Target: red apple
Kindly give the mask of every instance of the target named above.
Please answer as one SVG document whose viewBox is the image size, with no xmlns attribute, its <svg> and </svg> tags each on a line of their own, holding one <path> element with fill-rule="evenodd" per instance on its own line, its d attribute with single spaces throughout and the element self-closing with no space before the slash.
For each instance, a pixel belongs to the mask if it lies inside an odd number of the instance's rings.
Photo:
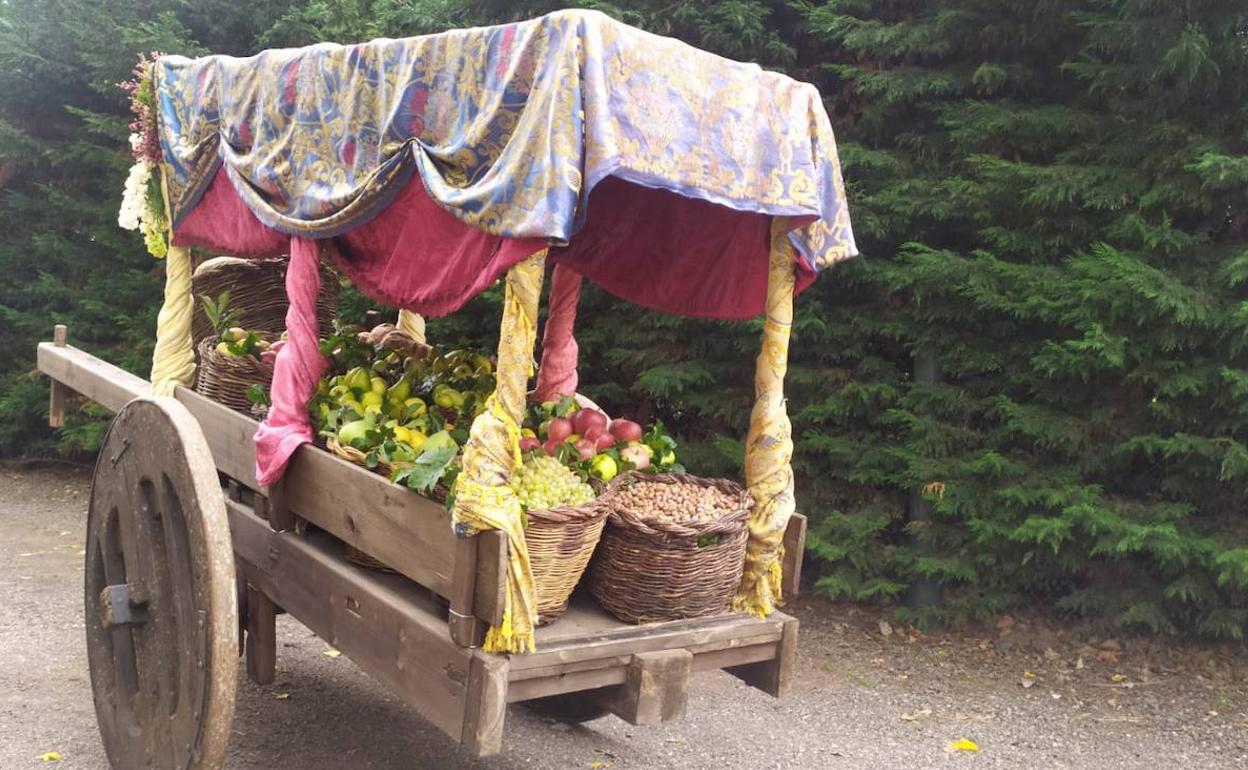
<svg viewBox="0 0 1248 770">
<path fill-rule="evenodd" d="M 537 447 L 541 446 L 541 441 L 534 437 L 522 437 L 519 442 L 519 447 L 522 452 L 526 452 Z"/>
<path fill-rule="evenodd" d="M 610 432 L 617 440 L 622 442 L 637 441 L 641 440 L 643 433 L 642 427 L 637 423 L 633 421 L 625 419 L 615 419 L 610 424 Z"/>
<path fill-rule="evenodd" d="M 606 415 L 602 412 L 591 408 L 586 408 L 577 412 L 573 418 L 575 432 L 585 435 L 591 428 L 596 427 L 601 431 L 606 429 L 608 422 Z"/>
<path fill-rule="evenodd" d="M 574 446 L 582 460 L 587 460 L 593 457 L 596 451 L 593 442 L 592 442 L 584 438 L 576 442 Z"/>
<path fill-rule="evenodd" d="M 561 443 L 549 438 L 542 446 L 543 451 L 550 456 L 555 456 Z"/>
<path fill-rule="evenodd" d="M 547 439 L 556 443 L 561 443 L 567 439 L 574 431 L 573 421 L 563 418 L 556 418 L 551 420 L 547 428 Z"/>
<path fill-rule="evenodd" d="M 609 433 L 604 433 L 596 439 L 595 446 L 596 450 L 600 452 L 614 445 L 616 442 L 616 438 Z"/>
</svg>

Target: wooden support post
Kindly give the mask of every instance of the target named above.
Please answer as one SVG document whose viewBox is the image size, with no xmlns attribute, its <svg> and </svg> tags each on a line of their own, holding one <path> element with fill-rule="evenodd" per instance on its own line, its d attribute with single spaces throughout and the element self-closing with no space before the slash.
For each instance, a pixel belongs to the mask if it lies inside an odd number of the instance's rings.
<svg viewBox="0 0 1248 770">
<path fill-rule="evenodd" d="M 239 626 L 238 637 L 238 656 L 243 657 L 245 653 L 246 632 L 248 625 L 248 586 L 242 566 L 238 565 L 236 569 L 236 590 L 238 609 L 238 622 Z"/>
<path fill-rule="evenodd" d="M 274 531 L 281 532 L 295 529 L 295 516 L 288 506 L 285 490 L 286 479 L 282 478 L 267 488 L 267 503 L 266 508 L 267 518 L 271 527 Z"/>
<path fill-rule="evenodd" d="M 783 540 L 784 554 L 782 568 L 782 596 L 786 601 L 795 597 L 800 593 L 800 585 L 807 528 L 807 519 L 803 514 L 794 513 L 790 518 Z"/>
<path fill-rule="evenodd" d="M 247 588 L 247 609 L 246 667 L 248 675 L 256 684 L 263 685 L 271 684 L 275 680 L 276 647 L 275 608 L 271 599 L 253 586 L 249 584 Z"/>
<path fill-rule="evenodd" d="M 795 669 L 797 656 L 797 640 L 799 621 L 795 618 L 790 618 L 783 624 L 781 639 L 776 644 L 776 654 L 773 659 L 751 664 L 726 668 L 725 670 L 741 679 L 748 684 L 778 698 L 786 696 L 790 690 Z"/>
<path fill-rule="evenodd" d="M 634 725 L 651 725 L 683 717 L 687 704 L 688 684 L 692 668 L 693 654 L 684 649 L 634 653 L 628 667 L 625 683 L 608 691 L 604 704 L 616 715 Z"/>
<path fill-rule="evenodd" d="M 473 615 L 473 605 L 477 573 L 478 553 L 478 537 L 459 538 L 456 544 L 454 571 L 451 594 L 449 598 L 449 627 L 451 638 L 462 647 L 477 647 L 485 636 L 485 624 Z"/>
<path fill-rule="evenodd" d="M 63 428 L 66 394 L 66 386 L 54 378 L 51 383 L 49 407 L 49 426 L 53 428 Z M 53 344 L 57 347 L 65 347 L 67 343 L 67 325 L 58 324 L 54 326 Z"/>
<path fill-rule="evenodd" d="M 506 710 L 509 661 L 505 656 L 476 652 L 470 663 L 467 686 L 463 728 L 461 742 L 468 752 L 479 757 L 498 753 L 501 749 L 503 729 Z"/>
</svg>

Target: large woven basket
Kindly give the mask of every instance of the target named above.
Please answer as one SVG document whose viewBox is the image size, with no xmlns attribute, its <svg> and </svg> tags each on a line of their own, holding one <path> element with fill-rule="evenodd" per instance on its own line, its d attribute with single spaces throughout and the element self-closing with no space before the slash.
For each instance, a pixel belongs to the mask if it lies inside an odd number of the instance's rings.
<svg viewBox="0 0 1248 770">
<path fill-rule="evenodd" d="M 195 298 L 195 306 L 192 318 L 192 338 L 196 345 L 214 333 L 212 326 L 204 311 L 201 298 L 207 297 L 214 301 L 224 292 L 229 291 L 229 307 L 233 310 L 235 325 L 251 330 L 278 335 L 285 329 L 285 318 L 288 302 L 285 290 L 286 258 L 268 259 L 242 259 L 234 257 L 216 257 L 203 262 L 192 275 L 192 293 Z M 321 330 L 331 330 L 337 306 L 338 280 L 332 269 L 323 261 L 320 266 L 321 288 L 317 301 L 317 317 Z"/>
<path fill-rule="evenodd" d="M 253 385 L 260 385 L 267 390 L 272 382 L 274 366 L 253 356 L 235 356 L 223 354 L 216 350 L 217 337 L 208 337 L 199 343 L 198 352 L 199 362 L 195 387 L 195 391 L 236 411 L 254 417 L 253 404 L 247 397 L 247 391 Z"/>
<path fill-rule="evenodd" d="M 687 474 L 662 473 L 652 474 L 633 471 L 614 480 L 601 500 L 611 513 L 590 570 L 590 590 L 601 606 L 623 621 L 641 623 L 714 615 L 727 611 L 742 577 L 752 498 L 738 483 L 723 479 L 707 479 Z M 686 524 L 647 518 L 644 512 L 625 510 L 614 501 L 616 490 L 638 482 L 713 486 L 740 502 L 731 513 L 709 521 Z"/>
<path fill-rule="evenodd" d="M 569 598 L 583 575 L 600 540 L 609 511 L 600 497 L 585 504 L 528 512 L 528 526 L 524 534 L 535 584 L 540 624 L 544 625 L 554 621 L 567 610 Z"/>
<path fill-rule="evenodd" d="M 528 524 L 525 534 L 531 568 L 534 576 L 540 625 L 552 622 L 566 611 L 570 596 L 586 570 L 604 528 L 608 511 L 599 498 L 581 505 L 527 512 Z M 326 447 L 341 458 L 360 465 L 365 465 L 366 454 L 356 448 L 344 445 L 331 437 L 326 440 Z M 392 568 L 353 546 L 346 545 L 346 557 L 355 564 L 375 569 L 393 572 Z M 429 497 L 444 503 L 450 490 L 440 483 Z M 376 469 L 388 476 L 396 466 L 379 459 Z"/>
</svg>

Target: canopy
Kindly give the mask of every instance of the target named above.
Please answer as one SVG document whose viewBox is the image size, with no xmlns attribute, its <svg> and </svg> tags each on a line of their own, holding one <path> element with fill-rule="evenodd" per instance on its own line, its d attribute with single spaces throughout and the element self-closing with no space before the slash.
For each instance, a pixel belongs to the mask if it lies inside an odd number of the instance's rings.
<svg viewBox="0 0 1248 770">
<path fill-rule="evenodd" d="M 781 540 L 794 505 L 791 432 L 782 394 L 794 295 L 810 284 L 819 270 L 856 253 L 831 126 L 814 87 L 620 24 L 595 11 L 562 11 L 535 20 L 410 39 L 268 51 L 253 57 L 160 58 L 151 69 L 158 109 L 163 195 L 172 232 L 152 380 L 158 393 L 192 379 L 188 246 L 201 246 L 242 256 L 289 255 L 287 331 L 290 341 L 277 356 L 269 415 L 257 434 L 257 477 L 263 485 L 277 480 L 297 447 L 313 438 L 305 406 L 326 366 L 317 349 L 318 259 L 328 254 L 364 291 L 379 300 L 425 316 L 449 313 L 502 276 L 507 276 L 496 391 L 472 426 L 457 483 L 453 520 L 460 535 L 489 527 L 506 531 L 510 547 L 504 621 L 486 637 L 487 650 L 531 650 L 536 612 L 519 500 L 506 484 L 519 458 L 518 435 L 530 375 L 544 263 L 556 264 L 552 300 L 563 316 L 547 328 L 546 340 L 565 351 L 538 389 L 547 393 L 576 386 L 571 324 L 581 275 L 645 308 L 720 319 L 767 315 L 756 373 L 756 400 L 746 441 L 745 478 L 754 500 L 745 570 L 733 608 L 766 616 L 778 598 Z"/>
<path fill-rule="evenodd" d="M 550 256 L 633 303 L 672 313 L 743 319 L 763 312 L 769 217 L 790 216 L 799 266 L 798 290 L 809 284 L 816 271 L 855 252 L 831 127 L 816 88 L 754 65 L 734 62 L 622 24 L 596 11 L 561 11 L 530 21 L 415 38 L 268 51 L 253 57 L 161 58 L 155 72 L 174 243 L 256 255 L 289 251 L 285 234 L 335 241 L 338 262 L 354 280 L 381 300 L 431 316 L 451 312 L 533 250 L 532 243 L 508 250 L 504 239 L 555 245 Z"/>
</svg>

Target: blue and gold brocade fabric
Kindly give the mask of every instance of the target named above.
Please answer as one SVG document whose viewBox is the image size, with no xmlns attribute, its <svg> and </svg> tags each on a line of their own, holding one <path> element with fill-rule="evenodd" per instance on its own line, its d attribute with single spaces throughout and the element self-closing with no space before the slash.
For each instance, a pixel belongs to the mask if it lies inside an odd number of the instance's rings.
<svg viewBox="0 0 1248 770">
<path fill-rule="evenodd" d="M 254 57 L 162 58 L 156 65 L 163 151 L 168 170 L 168 196 L 174 223 L 192 209 L 222 163 L 240 196 L 263 223 L 287 234 L 327 238 L 357 227 L 384 207 L 415 172 L 432 198 L 463 222 L 494 235 L 544 238 L 553 244 L 567 243 L 582 224 L 590 190 L 607 175 L 743 211 L 796 218 L 791 242 L 816 270 L 856 253 L 832 129 L 816 88 L 751 64 L 738 63 L 622 24 L 593 11 L 561 11 L 531 21 L 406 39 L 266 51 Z"/>
</svg>

